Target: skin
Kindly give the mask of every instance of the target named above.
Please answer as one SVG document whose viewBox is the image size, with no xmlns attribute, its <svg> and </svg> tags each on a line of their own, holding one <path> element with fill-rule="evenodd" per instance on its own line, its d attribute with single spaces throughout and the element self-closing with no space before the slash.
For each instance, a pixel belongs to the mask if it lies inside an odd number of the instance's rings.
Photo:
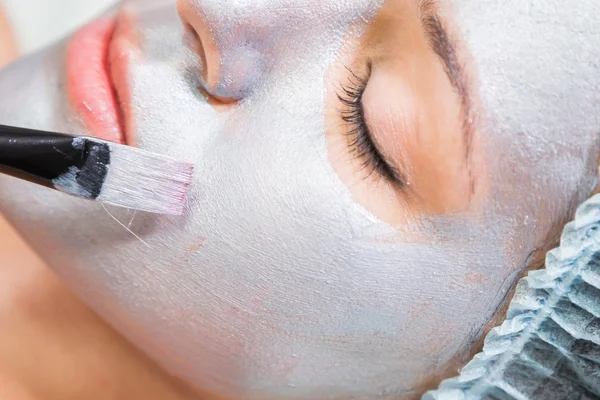
<svg viewBox="0 0 600 400">
<path fill-rule="evenodd" d="M 0 252 L 3 256 L 0 268 L 0 317 L 3 322 L 0 341 L 0 397 L 13 400 L 60 399 L 113 399 L 134 398 L 157 399 L 183 399 L 196 398 L 199 394 L 164 372 L 99 318 L 57 278 L 0 214 Z M 17 57 L 17 47 L 4 15 L 0 9 L 0 49 L 6 50 L 0 64 L 8 63 Z"/>
<path fill-rule="evenodd" d="M 141 42 L 134 45 L 135 60 L 130 70 L 131 100 L 125 106 L 137 146 L 195 161 L 198 171 L 184 218 L 176 219 L 111 210 L 151 247 L 134 239 L 96 204 L 83 203 L 12 180 L 3 180 L 1 205 L 13 223 L 62 279 L 106 320 L 165 369 L 216 398 L 414 398 L 439 377 L 448 375 L 473 349 L 535 251 L 546 245 L 555 228 L 594 187 L 598 152 L 597 51 L 600 47 L 595 20 L 580 21 L 576 16 L 592 15 L 593 3 L 554 1 L 545 8 L 532 1 L 512 4 L 463 0 L 440 2 L 438 11 L 454 42 L 471 99 L 468 113 L 422 31 L 420 8 L 411 0 L 349 2 L 332 9 L 327 1 L 316 7 L 307 0 L 302 7 L 316 14 L 296 13 L 288 2 L 227 6 L 211 1 L 178 3 L 179 19 L 172 1 L 155 11 L 142 12 L 137 1 L 127 2 Z M 66 47 L 59 46 L 6 70 L 0 78 L 1 93 L 19 93 L 1 101 L 0 116 L 4 122 L 77 133 L 86 129 L 65 99 L 61 61 Z M 366 121 L 381 150 L 406 177 L 403 187 L 366 172 L 348 145 L 336 92 L 356 74 L 364 77 L 368 60 L 372 68 L 363 99 Z M 468 153 L 462 128 L 466 120 L 473 133 Z M 313 29 L 288 30 L 287 24 Z"/>
</svg>

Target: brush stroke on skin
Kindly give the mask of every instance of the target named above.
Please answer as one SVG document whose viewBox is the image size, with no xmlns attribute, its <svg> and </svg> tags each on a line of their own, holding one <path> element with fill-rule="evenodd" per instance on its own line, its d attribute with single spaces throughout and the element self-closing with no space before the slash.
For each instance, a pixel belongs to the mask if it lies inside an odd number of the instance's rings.
<svg viewBox="0 0 600 400">
<path fill-rule="evenodd" d="M 139 215 L 130 227 L 151 249 L 125 231 L 98 205 L 85 204 L 8 179 L 0 180 L 2 210 L 57 273 L 106 320 L 169 371 L 218 398 L 413 398 L 439 377 L 455 372 L 455 361 L 464 362 L 536 248 L 543 248 L 556 227 L 595 186 L 600 119 L 598 55 L 600 44 L 594 1 L 538 0 L 485 1 L 477 0 L 325 0 L 275 0 L 224 2 L 214 0 L 130 0 L 122 3 L 109 50 L 112 69 L 88 89 L 103 91 L 107 74 L 116 89 L 119 117 L 81 108 L 83 97 L 67 87 L 90 77 L 74 73 L 67 55 L 75 37 L 15 64 L 0 74 L 0 120 L 4 123 L 103 137 L 118 130 L 126 141 L 148 150 L 195 161 L 197 174 L 183 218 Z M 123 220 L 127 212 L 113 210 Z"/>
</svg>

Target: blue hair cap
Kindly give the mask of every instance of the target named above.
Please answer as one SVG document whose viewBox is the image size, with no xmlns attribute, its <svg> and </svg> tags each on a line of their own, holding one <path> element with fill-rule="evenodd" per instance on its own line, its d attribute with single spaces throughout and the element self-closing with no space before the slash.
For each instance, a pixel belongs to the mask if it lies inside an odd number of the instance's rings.
<svg viewBox="0 0 600 400">
<path fill-rule="evenodd" d="M 459 376 L 442 382 L 438 390 L 426 393 L 422 400 L 460 400 L 483 399 L 512 400 L 579 400 L 600 398 L 600 195 L 596 195 L 581 205 L 577 211 L 575 220 L 567 225 L 562 233 L 560 246 L 547 254 L 545 269 L 531 272 L 517 284 L 516 293 L 509 306 L 507 318 L 502 325 L 491 330 L 485 340 L 484 347 L 461 372 Z"/>
</svg>

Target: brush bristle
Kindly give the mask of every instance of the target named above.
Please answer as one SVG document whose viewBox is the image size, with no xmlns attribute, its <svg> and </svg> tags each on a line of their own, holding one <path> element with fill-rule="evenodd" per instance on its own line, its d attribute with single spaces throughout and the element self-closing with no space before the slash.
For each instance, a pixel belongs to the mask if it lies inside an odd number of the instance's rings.
<svg viewBox="0 0 600 400">
<path fill-rule="evenodd" d="M 136 148 L 118 144 L 110 143 L 110 163 L 106 177 L 100 193 L 96 200 L 102 202 L 137 210 L 163 214 L 179 215 L 183 213 L 187 192 L 193 177 L 193 164 L 179 161 Z"/>
</svg>

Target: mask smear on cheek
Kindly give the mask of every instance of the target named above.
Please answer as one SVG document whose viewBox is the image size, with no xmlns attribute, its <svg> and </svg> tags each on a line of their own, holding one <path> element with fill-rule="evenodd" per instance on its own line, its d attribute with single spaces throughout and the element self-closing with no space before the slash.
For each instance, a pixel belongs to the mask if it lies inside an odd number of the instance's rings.
<svg viewBox="0 0 600 400">
<path fill-rule="evenodd" d="M 173 41 L 149 22 L 143 48 L 153 56 L 133 69 L 134 113 L 141 146 L 196 159 L 196 182 L 191 194 L 191 210 L 182 229 L 159 233 L 150 244 L 164 250 L 141 256 L 139 262 L 152 267 L 154 280 L 143 283 L 155 307 L 187 310 L 186 319 L 170 319 L 168 331 L 151 324 L 153 315 L 135 317 L 135 324 L 153 332 L 152 338 L 135 338 L 137 343 L 179 375 L 220 393 L 257 393 L 276 398 L 298 397 L 329 398 L 331 393 L 360 393 L 369 398 L 392 398 L 413 388 L 414 382 L 426 372 L 452 358 L 476 333 L 472 328 L 483 325 L 512 282 L 502 267 L 507 264 L 501 249 L 491 251 L 482 244 L 497 242 L 496 232 L 479 231 L 465 235 L 464 220 L 436 221 L 423 243 L 413 243 L 358 205 L 331 166 L 325 132 L 326 74 L 348 37 L 359 37 L 365 21 L 375 14 L 381 2 L 355 1 L 335 7 L 325 1 L 310 9 L 310 34 L 298 28 L 304 15 L 292 13 L 296 2 L 263 2 L 255 6 L 206 0 L 197 4 L 213 25 L 217 46 L 227 58 L 243 57 L 249 45 L 256 51 L 259 79 L 238 77 L 236 69 L 226 70 L 222 94 L 242 93 L 244 98 L 232 111 L 218 114 L 201 97 L 194 95 L 180 67 L 194 67 L 187 54 L 170 51 Z M 183 266 L 163 270 L 155 254 L 172 255 L 191 234 L 204 238 L 202 248 Z M 472 286 L 461 284 L 469 275 L 477 283 L 483 273 L 485 290 L 474 294 Z M 132 292 L 121 291 L 116 294 L 124 304 L 132 302 Z M 242 11 L 254 17 L 251 22 L 231 17 Z M 441 337 L 435 325 L 447 326 L 447 335 Z M 178 132 L 165 143 L 165 132 Z M 282 40 L 262 40 L 259 33 Z M 288 19 L 270 20 L 290 12 Z M 193 360 L 217 360 L 210 365 Z M 412 360 L 411 369 L 403 366 L 406 359 Z M 295 21 L 290 30 L 281 23 Z"/>
</svg>

